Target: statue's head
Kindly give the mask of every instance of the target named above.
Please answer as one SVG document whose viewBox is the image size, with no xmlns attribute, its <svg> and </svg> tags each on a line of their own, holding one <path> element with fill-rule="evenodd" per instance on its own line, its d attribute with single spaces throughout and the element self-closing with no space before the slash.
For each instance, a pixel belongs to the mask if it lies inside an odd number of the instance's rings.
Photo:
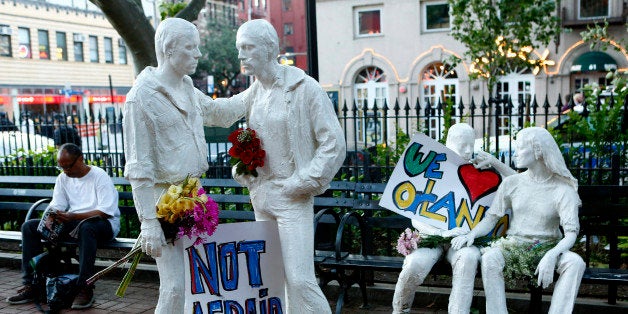
<svg viewBox="0 0 628 314">
<path fill-rule="evenodd" d="M 189 21 L 179 18 L 167 18 L 158 25 L 155 35 L 155 49 L 157 60 L 160 65 L 164 62 L 166 56 L 171 55 L 175 50 L 184 46 L 186 41 L 196 41 L 200 42 L 197 27 Z"/>
<path fill-rule="evenodd" d="M 268 21 L 261 19 L 255 19 L 244 23 L 238 29 L 236 37 L 236 47 L 239 53 L 238 56 L 242 63 L 243 74 L 253 75 L 262 68 L 261 64 L 266 65 L 270 63 L 276 63 L 279 52 L 279 42 L 277 34 L 273 26 Z M 258 63 L 257 65 L 248 63 Z"/>
<path fill-rule="evenodd" d="M 577 181 L 568 170 L 559 147 L 551 134 L 546 129 L 539 127 L 527 127 L 518 132 L 516 136 L 516 142 L 515 161 L 518 168 L 529 168 L 535 162 L 542 163 L 547 171 L 552 173 L 561 177 L 571 185 L 577 188 Z"/>
<path fill-rule="evenodd" d="M 458 123 L 451 126 L 448 131 L 446 142 L 447 147 L 455 152 L 467 161 L 471 159 L 473 154 L 475 139 L 475 133 L 473 129 L 469 124 L 465 123 Z"/>
</svg>

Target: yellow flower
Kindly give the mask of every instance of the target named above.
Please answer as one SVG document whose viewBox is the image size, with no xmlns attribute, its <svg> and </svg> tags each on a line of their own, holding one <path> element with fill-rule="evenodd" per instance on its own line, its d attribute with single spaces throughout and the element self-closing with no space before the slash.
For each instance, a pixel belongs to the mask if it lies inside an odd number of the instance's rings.
<svg viewBox="0 0 628 314">
<path fill-rule="evenodd" d="M 168 190 L 167 194 L 169 194 L 173 196 L 175 198 L 179 197 L 183 190 L 181 186 L 175 185 L 171 185 Z"/>
<path fill-rule="evenodd" d="M 204 203 L 204 204 L 208 202 L 208 196 L 205 194 L 201 194 L 203 195 L 198 196 L 199 200 L 203 203 Z"/>
<path fill-rule="evenodd" d="M 201 187 L 200 182 L 200 180 L 197 178 L 192 178 L 188 180 L 188 185 L 192 187 L 195 190 L 199 190 L 197 189 Z"/>
</svg>

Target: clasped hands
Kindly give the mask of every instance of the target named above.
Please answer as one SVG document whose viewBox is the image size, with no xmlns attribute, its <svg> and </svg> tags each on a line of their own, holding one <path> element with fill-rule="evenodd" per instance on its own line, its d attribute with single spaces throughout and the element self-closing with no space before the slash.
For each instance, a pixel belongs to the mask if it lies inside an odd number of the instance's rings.
<svg viewBox="0 0 628 314">
<path fill-rule="evenodd" d="M 495 164 L 498 162 L 497 158 L 490 154 L 486 152 L 482 151 L 477 151 L 479 152 L 475 152 L 475 157 L 471 161 L 477 169 L 483 169 L 488 168 Z"/>
</svg>

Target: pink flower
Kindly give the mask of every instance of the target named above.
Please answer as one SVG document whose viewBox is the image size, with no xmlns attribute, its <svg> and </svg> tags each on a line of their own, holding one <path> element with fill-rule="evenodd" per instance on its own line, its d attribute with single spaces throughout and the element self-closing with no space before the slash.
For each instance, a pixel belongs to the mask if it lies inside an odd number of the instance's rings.
<svg viewBox="0 0 628 314">
<path fill-rule="evenodd" d="M 409 228 L 406 228 L 404 232 L 402 232 L 397 242 L 397 251 L 401 254 L 405 256 L 409 255 L 414 250 L 418 248 L 418 245 L 421 240 L 419 233 L 417 231 L 413 231 Z"/>
</svg>

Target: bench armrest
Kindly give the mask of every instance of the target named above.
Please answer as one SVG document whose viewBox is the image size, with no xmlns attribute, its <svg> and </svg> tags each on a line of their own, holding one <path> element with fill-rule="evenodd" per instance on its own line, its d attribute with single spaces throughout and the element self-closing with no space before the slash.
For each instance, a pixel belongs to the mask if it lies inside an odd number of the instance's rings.
<svg viewBox="0 0 628 314">
<path fill-rule="evenodd" d="M 345 226 L 347 226 L 350 219 L 352 218 L 356 219 L 358 223 L 358 227 L 360 231 L 360 254 L 364 256 L 365 238 L 363 234 L 365 227 L 365 221 L 361 215 L 356 211 L 350 211 L 343 215 L 337 230 L 336 236 L 335 251 L 335 257 L 337 261 L 342 260 L 342 240 Z"/>
<path fill-rule="evenodd" d="M 25 219 L 24 223 L 25 222 L 31 219 L 31 215 L 32 215 L 34 211 L 38 210 L 38 207 L 42 204 L 48 203 L 52 200 L 48 198 L 43 198 L 45 199 L 41 199 L 34 203 L 29 209 L 26 215 Z"/>
</svg>

